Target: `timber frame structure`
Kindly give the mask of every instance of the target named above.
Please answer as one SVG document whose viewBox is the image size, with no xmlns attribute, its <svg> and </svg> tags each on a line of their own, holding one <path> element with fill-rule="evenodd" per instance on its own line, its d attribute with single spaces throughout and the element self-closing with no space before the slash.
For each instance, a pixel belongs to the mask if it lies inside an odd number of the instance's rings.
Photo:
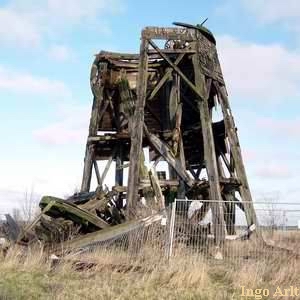
<svg viewBox="0 0 300 300">
<path fill-rule="evenodd" d="M 180 26 L 166 28 L 148 27 L 142 30 L 140 54 L 130 54 L 114 53 L 102 51 L 96 57 L 91 70 L 91 87 L 94 97 L 84 163 L 84 168 L 81 192 L 89 192 L 93 169 L 99 186 L 103 185 L 104 180 L 114 160 L 116 164 L 114 189 L 119 192 L 120 199 L 126 199 L 128 216 L 134 219 L 138 202 L 143 195 L 147 201 L 147 194 L 151 188 L 151 181 L 143 163 L 143 148 L 149 148 L 150 159 L 156 166 L 159 161 L 166 161 L 169 167 L 169 178 L 160 178 L 159 187 L 163 191 L 172 189 L 176 191 L 179 198 L 218 200 L 210 205 L 213 218 L 215 242 L 219 246 L 225 239 L 225 234 L 235 234 L 235 210 L 237 205 L 244 211 L 248 225 L 258 224 L 248 183 L 235 124 L 229 103 L 225 84 L 217 54 L 215 38 L 209 30 L 200 25 L 176 24 Z M 213 109 L 218 109 L 222 119 L 216 123 L 213 119 Z M 100 171 L 97 161 L 107 161 L 105 169 Z M 124 183 L 124 170 L 129 166 L 127 187 Z M 210 209 L 203 205 L 203 211 Z"/>
</svg>

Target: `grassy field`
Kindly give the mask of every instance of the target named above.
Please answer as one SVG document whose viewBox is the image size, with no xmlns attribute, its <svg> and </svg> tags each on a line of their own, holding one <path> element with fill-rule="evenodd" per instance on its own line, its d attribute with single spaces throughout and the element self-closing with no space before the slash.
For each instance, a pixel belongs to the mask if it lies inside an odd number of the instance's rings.
<svg viewBox="0 0 300 300">
<path fill-rule="evenodd" d="M 216 261 L 200 260 L 198 256 L 178 254 L 169 261 L 163 260 L 159 252 L 151 248 L 145 249 L 132 259 L 127 254 L 114 251 L 100 251 L 69 258 L 53 267 L 49 255 L 38 249 L 25 251 L 19 248 L 13 248 L 0 261 L 0 300 L 37 299 L 127 299 L 201 299 L 299 299 L 295 297 L 290 298 L 284 297 L 241 297 L 241 286 L 254 289 L 260 288 L 273 290 L 278 286 L 285 288 L 292 286 L 300 286 L 300 261 L 281 253 L 272 253 L 263 260 L 245 260 L 235 265 L 225 261 Z M 74 259 L 93 263 L 92 267 L 86 268 L 74 263 Z"/>
</svg>

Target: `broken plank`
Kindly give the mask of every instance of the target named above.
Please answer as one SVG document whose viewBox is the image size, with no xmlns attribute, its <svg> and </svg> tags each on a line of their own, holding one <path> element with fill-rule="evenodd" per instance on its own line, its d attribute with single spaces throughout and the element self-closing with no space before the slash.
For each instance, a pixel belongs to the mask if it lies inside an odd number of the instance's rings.
<svg viewBox="0 0 300 300">
<path fill-rule="evenodd" d="M 88 227 L 92 225 L 96 228 L 100 229 L 105 228 L 110 225 L 100 218 L 82 209 L 75 205 L 66 202 L 62 199 L 54 197 L 48 196 L 44 196 L 39 204 L 42 209 L 46 207 L 51 202 L 51 208 L 47 211 L 43 213 L 52 217 L 64 217 L 67 219 L 71 220 L 77 224 L 83 225 L 84 227 Z"/>
<path fill-rule="evenodd" d="M 149 141 L 152 146 L 160 155 L 164 157 L 164 159 L 169 163 L 167 164 L 171 165 L 176 172 L 189 187 L 193 186 L 194 182 L 187 172 L 187 171 L 183 169 L 179 160 L 175 158 L 174 157 L 171 153 L 172 152 L 169 146 L 167 145 L 157 137 L 153 134 L 149 132 L 145 124 L 144 127 L 144 131 Z"/>
<path fill-rule="evenodd" d="M 58 248 L 59 251 L 62 248 L 66 250 L 75 250 L 79 248 L 83 249 L 84 248 L 91 247 L 106 241 L 115 240 L 138 229 L 144 228 L 149 226 L 159 221 L 163 218 L 162 214 L 158 213 L 143 219 L 135 220 L 130 221 L 125 223 L 110 227 L 102 230 L 87 234 L 83 236 L 66 242 L 61 245 L 63 246 Z"/>
</svg>

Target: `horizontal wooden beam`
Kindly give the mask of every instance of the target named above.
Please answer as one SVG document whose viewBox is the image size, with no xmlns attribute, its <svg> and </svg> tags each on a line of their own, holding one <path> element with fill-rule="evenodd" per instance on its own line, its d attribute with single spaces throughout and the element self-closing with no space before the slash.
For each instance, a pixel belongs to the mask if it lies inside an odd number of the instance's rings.
<svg viewBox="0 0 300 300">
<path fill-rule="evenodd" d="M 97 57 L 101 59 L 102 58 L 108 58 L 124 60 L 134 61 L 138 62 L 141 55 L 137 54 L 123 53 L 112 52 L 102 51 L 98 54 L 96 54 Z M 184 54 L 194 54 L 196 50 L 188 49 L 162 49 L 163 53 L 170 55 L 183 53 Z M 149 59 L 153 58 L 154 59 L 160 58 L 160 57 L 155 50 L 148 50 Z"/>
<path fill-rule="evenodd" d="M 158 39 L 173 40 L 192 41 L 197 40 L 197 34 L 196 30 L 192 29 L 184 28 L 172 27 L 166 28 L 168 27 L 146 27 L 142 32 L 142 37 L 146 39 Z"/>
</svg>

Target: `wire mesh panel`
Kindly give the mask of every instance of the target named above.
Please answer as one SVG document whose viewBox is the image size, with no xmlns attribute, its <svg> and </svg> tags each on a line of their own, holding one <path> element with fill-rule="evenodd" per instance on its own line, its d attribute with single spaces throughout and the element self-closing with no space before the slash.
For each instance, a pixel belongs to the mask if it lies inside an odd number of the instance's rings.
<svg viewBox="0 0 300 300">
<path fill-rule="evenodd" d="M 116 254 L 117 253 L 125 259 L 129 259 L 145 256 L 150 253 L 155 253 L 157 257 L 165 256 L 165 252 L 167 240 L 166 238 L 168 229 L 166 221 L 166 217 L 162 214 L 157 214 L 143 219 L 143 222 L 134 221 L 111 228 L 105 232 L 105 230 L 93 233 L 93 237 L 89 239 L 82 238 L 83 240 L 79 239 L 74 245 L 76 246 L 72 252 L 79 253 L 99 251 Z M 70 241 L 72 244 L 74 241 Z"/>
<path fill-rule="evenodd" d="M 224 260 L 228 260 L 232 263 L 238 265 L 242 264 L 246 261 L 263 261 L 270 258 L 273 255 L 278 255 L 278 251 L 284 250 L 286 254 L 291 254 L 299 249 L 300 243 L 300 204 L 276 204 L 276 209 L 274 204 L 266 203 L 255 203 L 258 222 L 257 224 L 247 224 L 243 205 L 234 201 L 222 201 L 224 216 L 223 223 L 214 224 L 214 219 L 212 213 L 212 206 L 218 204 L 217 201 L 209 200 L 185 200 L 176 199 L 172 207 L 172 211 L 170 223 L 170 228 L 169 256 L 185 255 L 196 256 L 207 261 Z M 215 240 L 215 235 L 220 234 L 221 230 L 225 230 L 225 238 L 220 247 L 216 247 Z"/>
</svg>

